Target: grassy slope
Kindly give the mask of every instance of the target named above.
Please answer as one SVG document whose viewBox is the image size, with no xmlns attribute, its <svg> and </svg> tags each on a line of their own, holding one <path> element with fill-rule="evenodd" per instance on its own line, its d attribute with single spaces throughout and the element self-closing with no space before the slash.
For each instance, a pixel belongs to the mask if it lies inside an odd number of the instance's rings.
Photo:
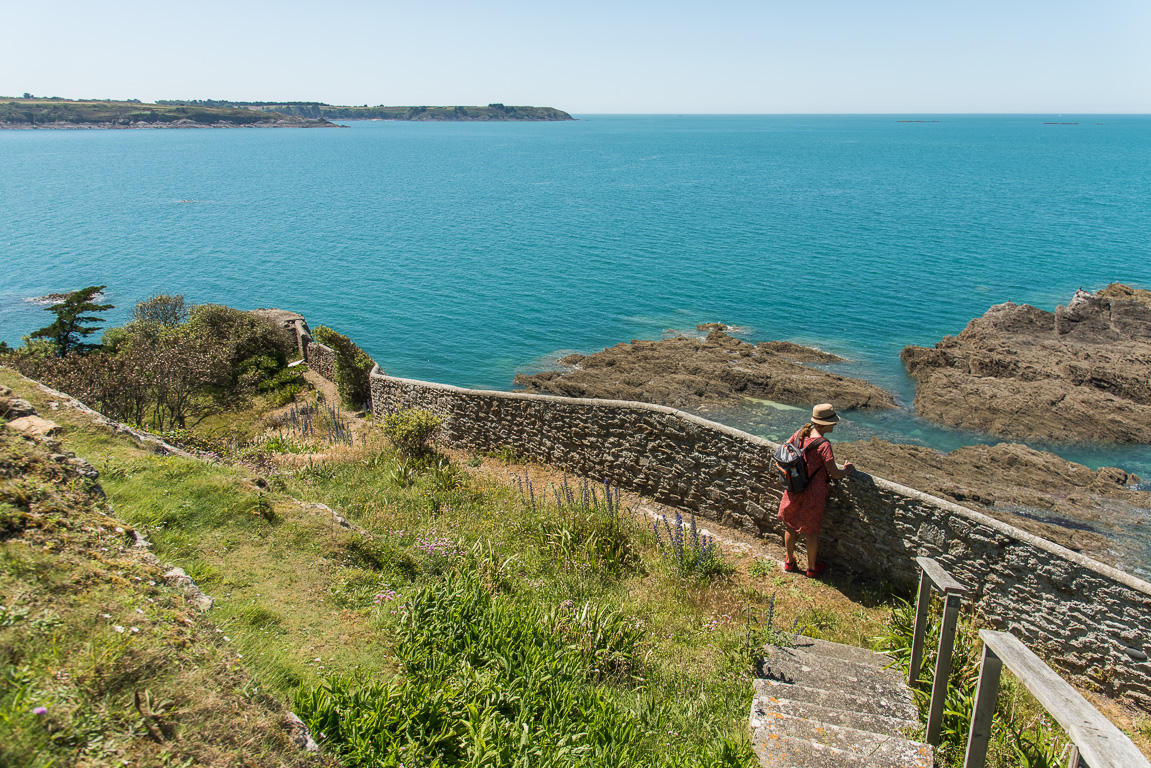
<svg viewBox="0 0 1151 768">
<path fill-rule="evenodd" d="M 745 647 L 749 623 L 763 637 L 763 617 L 774 607 L 774 627 L 806 626 L 808 633 L 862 645 L 878 632 L 889 601 L 882 586 L 839 579 L 837 587 L 779 574 L 771 564 L 745 557 L 730 580 L 702 581 L 680 579 L 663 565 L 645 523 L 631 526 L 626 540 L 640 560 L 613 576 L 594 566 L 586 551 L 564 546 L 561 535 L 574 521 L 557 526 L 555 510 L 532 510 L 498 475 L 532 473 L 539 489 L 549 480 L 546 468 L 510 465 L 488 458 L 469 475 L 457 464 L 442 470 L 421 470 L 405 465 L 378 445 L 345 449 L 329 462 L 311 465 L 295 456 L 302 468 L 271 477 L 267 492 L 257 488 L 251 471 L 174 458 L 159 459 L 65 411 L 49 411 L 47 399 L 9 370 L 0 369 L 0 380 L 34 402 L 40 411 L 69 426 L 61 441 L 96 465 L 117 517 L 145 532 L 162 561 L 185 567 L 217 602 L 207 616 L 220 632 L 207 632 L 209 658 L 185 667 L 211 678 L 212 657 L 235 666 L 236 684 L 258 703 L 265 692 L 278 701 L 296 691 L 313 691 L 332 674 L 386 682 L 405 668 L 398 657 L 404 610 L 419 592 L 444 584 L 448 572 L 481 572 L 485 563 L 513 563 L 501 572 L 501 593 L 527 611 L 554 608 L 566 600 L 614 607 L 642 627 L 643 680 L 601 680 L 595 689 L 615 706 L 642 713 L 642 741 L 650 764 L 680 753 L 686 756 L 724 738 L 738 742 L 745 731 L 750 689 Z M 148 745 L 139 725 L 131 730 L 126 690 L 119 693 L 120 722 L 104 725 L 126 749 Z M 324 503 L 373 534 L 367 538 L 337 524 L 330 514 L 307 503 Z M 185 719 L 182 728 L 212 733 L 211 723 Z M 41 687 L 49 687 L 47 663 L 32 667 Z M 124 603 L 115 622 L 126 626 L 135 605 Z M 373 598 L 390 590 L 392 600 Z M 50 602 L 67 605 L 58 594 Z"/>
<path fill-rule="evenodd" d="M 98 486 L 55 457 L 53 451 L 79 447 L 86 455 L 128 459 L 141 452 L 90 428 L 68 427 L 59 445 L 34 444 L 0 427 L 0 634 L 0 766 L 115 765 L 292 766 L 324 762 L 301 755 L 285 735 L 287 709 L 252 680 L 225 634 L 189 608 L 182 592 L 166 585 L 162 570 L 141 557 L 113 499 L 101 499 Z M 161 474 L 180 472 L 182 503 L 214 505 L 236 501 L 226 473 L 213 477 L 149 457 Z M 16 384 L 21 394 L 31 394 L 10 372 L 0 368 L 0 381 Z M 30 397 L 45 412 L 43 397 Z"/>
<path fill-rule="evenodd" d="M 161 560 L 183 566 L 218 603 L 208 614 L 259 688 L 281 698 L 301 685 L 312 686 L 331 673 L 356 673 L 388 679 L 400 669 L 392 640 L 397 618 L 390 605 L 375 607 L 372 597 L 382 590 L 396 589 L 401 604 L 420 587 L 436 583 L 453 564 L 425 544 L 447 537 L 465 549 L 480 541 L 518 562 L 511 589 L 524 604 L 595 601 L 612 605 L 643 622 L 649 696 L 666 701 L 658 721 L 681 740 L 704 746 L 722 735 L 739 740 L 746 729 L 746 709 L 749 699 L 748 666 L 740 657 L 745 630 L 740 617 L 749 607 L 762 617 L 773 587 L 759 579 L 716 584 L 678 579 L 659 566 L 653 542 L 637 525 L 635 545 L 646 565 L 620 578 L 606 578 L 581 561 L 557 568 L 555 553 L 524 534 L 540 527 L 539 515 L 526 514 L 512 490 L 502 483 L 470 477 L 456 468 L 446 473 L 406 473 L 388 453 L 370 447 L 347 453 L 348 458 L 271 479 L 303 501 L 325 503 L 377 534 L 371 541 L 337 525 L 328 513 L 301 505 L 283 492 L 261 493 L 251 481 L 251 473 L 178 458 L 158 458 L 64 410 L 50 411 L 46 398 L 9 371 L 0 369 L 0 379 L 67 427 L 61 442 L 96 465 L 117 517 L 145 533 Z M 803 615 L 823 626 L 852 627 L 861 615 L 875 628 L 884 609 L 854 606 L 842 622 L 827 608 L 811 610 L 817 599 L 784 589 L 777 603 L 785 621 Z M 639 694 L 636 689 L 620 689 L 616 699 L 625 703 Z"/>
</svg>

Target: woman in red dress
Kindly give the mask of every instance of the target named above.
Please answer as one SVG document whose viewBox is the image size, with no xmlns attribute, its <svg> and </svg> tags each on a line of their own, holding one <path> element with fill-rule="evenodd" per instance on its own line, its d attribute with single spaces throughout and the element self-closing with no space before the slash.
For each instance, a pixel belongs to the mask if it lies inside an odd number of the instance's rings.
<svg viewBox="0 0 1151 768">
<path fill-rule="evenodd" d="M 801 533 L 806 539 L 807 577 L 818 576 L 826 570 L 826 564 L 818 559 L 818 539 L 828 497 L 830 478 L 840 479 L 849 475 L 855 470 L 850 460 L 840 469 L 836 466 L 831 446 L 826 439 L 806 452 L 804 448 L 831 433 L 839 419 L 832 405 L 827 403 L 814 406 L 810 422 L 795 433 L 789 441 L 798 446 L 804 455 L 809 482 L 804 491 L 796 493 L 784 492 L 778 515 L 785 525 L 784 539 L 786 558 L 782 565 L 784 571 L 797 573 L 800 569 L 795 558 L 795 547 Z"/>
</svg>

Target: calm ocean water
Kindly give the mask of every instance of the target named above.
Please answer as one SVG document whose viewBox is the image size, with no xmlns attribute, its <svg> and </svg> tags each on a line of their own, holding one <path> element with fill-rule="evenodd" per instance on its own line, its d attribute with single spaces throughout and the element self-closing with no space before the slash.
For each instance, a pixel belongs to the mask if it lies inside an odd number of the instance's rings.
<svg viewBox="0 0 1151 768">
<path fill-rule="evenodd" d="M 750 340 L 785 339 L 821 347 L 855 361 L 841 371 L 874 380 L 910 403 L 913 391 L 897 357 L 906 344 L 930 345 L 998 302 L 1011 301 L 1052 309 L 1080 287 L 1096 289 L 1115 279 L 1151 289 L 1151 116 L 935 116 L 908 123 L 891 116 L 586 116 L 574 123 L 353 123 L 342 129 L 0 132 L 0 338 L 14 343 L 48 317 L 28 298 L 106 282 L 114 321 L 124 321 L 133 303 L 156 292 L 182 292 L 190 301 L 289 308 L 349 334 L 391 374 L 474 387 L 510 389 L 514 373 L 539 369 L 566 351 L 590 351 L 716 320 L 743 327 Z M 841 440 L 875 435 L 950 448 L 981 438 L 925 425 L 906 411 L 879 418 L 853 418 Z M 1151 478 L 1151 449 L 1058 448 L 1061 455 L 1093 465 L 1116 464 Z M 772 438 L 791 432 L 798 415 L 766 406 L 728 419 Z"/>
</svg>

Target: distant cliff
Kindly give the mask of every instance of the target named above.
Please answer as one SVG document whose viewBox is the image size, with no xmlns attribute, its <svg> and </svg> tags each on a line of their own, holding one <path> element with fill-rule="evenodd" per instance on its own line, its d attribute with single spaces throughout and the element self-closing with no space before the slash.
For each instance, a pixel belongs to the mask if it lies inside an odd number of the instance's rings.
<svg viewBox="0 0 1151 768">
<path fill-rule="evenodd" d="M 321 118 L 285 114 L 232 106 L 210 106 L 102 100 L 69 100 L 54 98 L 0 98 L 0 128 L 13 129 L 60 128 L 193 128 L 216 127 L 335 127 L 333 123 Z"/>
<path fill-rule="evenodd" d="M 205 101 L 159 101 L 163 105 L 178 105 L 192 107 L 228 107 L 269 112 L 305 118 L 333 120 L 398 120 L 421 121 L 573 121 L 571 114 L 551 107 L 511 106 L 495 103 L 484 106 L 348 106 L 332 105 L 321 102 L 237 102 L 209 100 Z"/>
</svg>

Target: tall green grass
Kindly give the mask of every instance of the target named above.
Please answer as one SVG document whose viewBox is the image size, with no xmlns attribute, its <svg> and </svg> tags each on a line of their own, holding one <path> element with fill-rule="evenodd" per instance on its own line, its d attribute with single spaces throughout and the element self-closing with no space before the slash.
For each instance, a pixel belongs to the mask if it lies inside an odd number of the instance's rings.
<svg viewBox="0 0 1151 768">
<path fill-rule="evenodd" d="M 487 590 L 475 574 L 462 570 L 417 591 L 405 608 L 396 648 L 406 674 L 390 682 L 372 682 L 339 676 L 296 691 L 295 710 L 348 766 L 538 766 L 542 768 L 577 766 L 747 766 L 752 762 L 746 742 L 730 737 L 719 737 L 711 744 L 670 745 L 659 706 L 628 707 L 628 694 L 640 689 L 642 630 L 622 612 L 605 605 L 561 603 L 547 608 Z M 677 705 L 670 698 L 662 703 L 666 709 Z"/>
</svg>

